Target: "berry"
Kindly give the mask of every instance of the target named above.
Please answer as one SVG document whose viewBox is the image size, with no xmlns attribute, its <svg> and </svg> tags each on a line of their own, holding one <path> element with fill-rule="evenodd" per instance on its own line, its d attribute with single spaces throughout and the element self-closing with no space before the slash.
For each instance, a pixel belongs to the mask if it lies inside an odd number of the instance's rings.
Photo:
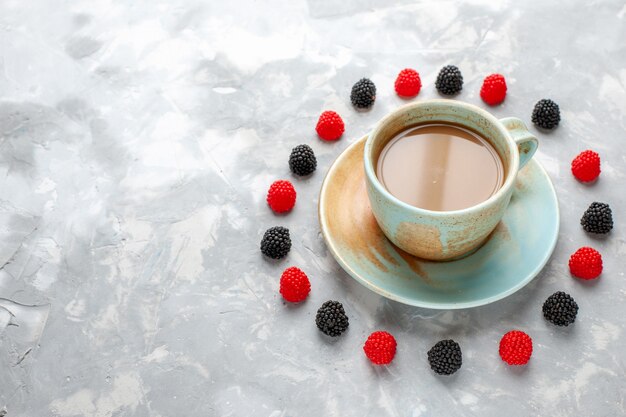
<svg viewBox="0 0 626 417">
<path fill-rule="evenodd" d="M 579 181 L 588 182 L 595 180 L 599 176 L 601 171 L 600 166 L 600 158 L 599 154 L 591 150 L 585 150 L 578 155 L 571 163 L 571 170 L 573 174 Z"/>
<path fill-rule="evenodd" d="M 480 95 L 484 102 L 492 106 L 499 104 L 503 102 L 505 98 L 507 90 L 507 87 L 505 79 L 501 74 L 491 74 L 484 79 L 483 84 L 480 91 Z"/>
<path fill-rule="evenodd" d="M 305 144 L 295 146 L 291 152 L 289 159 L 289 166 L 291 171 L 296 175 L 303 176 L 309 175 L 314 172 L 317 166 L 317 161 L 312 148 Z"/>
<path fill-rule="evenodd" d="M 280 292 L 285 300 L 291 302 L 300 302 L 306 299 L 311 289 L 310 282 L 307 276 L 303 271 L 296 267 L 288 267 L 282 274 L 280 280 Z"/>
<path fill-rule="evenodd" d="M 336 337 L 342 334 L 348 328 L 349 324 L 348 318 L 341 303 L 336 301 L 329 300 L 322 305 L 318 310 L 316 316 L 316 324 L 319 330 L 325 334 L 332 337 Z"/>
<path fill-rule="evenodd" d="M 586 280 L 595 279 L 602 273 L 603 267 L 602 256 L 598 251 L 590 247 L 582 247 L 572 254 L 569 260 L 569 268 L 572 275 Z"/>
<path fill-rule="evenodd" d="M 436 343 L 427 353 L 430 366 L 435 373 L 442 375 L 450 375 L 456 372 L 462 365 L 462 353 L 459 344 L 454 341 L 449 339 L 450 340 L 442 340 Z"/>
<path fill-rule="evenodd" d="M 578 310 L 578 306 L 574 299 L 568 294 L 559 290 L 547 298 L 543 305 L 542 309 L 544 317 L 545 318 L 552 323 L 558 326 L 567 326 L 575 322 Z"/>
<path fill-rule="evenodd" d="M 613 227 L 612 211 L 607 203 L 593 202 L 585 212 L 582 217 L 580 222 L 586 232 L 598 234 L 604 234 L 609 233 Z"/>
<path fill-rule="evenodd" d="M 277 226 L 266 230 L 263 236 L 260 247 L 263 254 L 272 259 L 280 259 L 286 256 L 290 250 L 291 244 L 289 229 L 281 226 Z"/>
<path fill-rule="evenodd" d="M 532 122 L 539 127 L 546 129 L 553 129 L 560 123 L 560 112 L 558 104 L 549 99 L 542 99 L 536 103 L 532 113 Z"/>
<path fill-rule="evenodd" d="M 509 365 L 525 365 L 529 360 L 533 352 L 532 338 L 524 332 L 516 330 L 512 330 L 505 334 L 500 341 L 499 350 L 500 357 Z"/>
<path fill-rule="evenodd" d="M 452 65 L 449 65 L 442 68 L 439 73 L 435 84 L 437 89 L 441 94 L 448 95 L 453 95 L 458 93 L 462 90 L 463 84 L 463 77 L 460 71 L 457 67 Z"/>
<path fill-rule="evenodd" d="M 316 130 L 320 138 L 324 140 L 331 141 L 339 139 L 342 135 L 345 128 L 344 123 L 340 116 L 336 112 L 332 111 L 324 111 L 320 116 L 318 122 L 316 126 Z"/>
<path fill-rule="evenodd" d="M 270 207 L 274 212 L 281 213 L 288 212 L 294 207 L 296 200 L 296 192 L 291 182 L 284 180 L 278 180 L 271 185 L 268 191 L 266 200 Z"/>
<path fill-rule="evenodd" d="M 421 80 L 418 72 L 410 68 L 406 68 L 401 71 L 398 75 L 395 82 L 395 90 L 398 95 L 404 97 L 412 97 L 416 96 L 420 92 L 421 86 Z"/>
<path fill-rule="evenodd" d="M 373 105 L 376 98 L 376 87 L 374 83 L 370 80 L 366 78 L 362 78 L 353 85 L 351 92 L 350 98 L 353 105 L 358 108 L 361 109 L 369 108 Z"/>
<path fill-rule="evenodd" d="M 391 363 L 395 355 L 396 351 L 397 343 L 394 337 L 390 333 L 383 331 L 377 331 L 370 334 L 363 347 L 364 352 L 371 362 L 377 365 L 385 365 Z"/>
</svg>

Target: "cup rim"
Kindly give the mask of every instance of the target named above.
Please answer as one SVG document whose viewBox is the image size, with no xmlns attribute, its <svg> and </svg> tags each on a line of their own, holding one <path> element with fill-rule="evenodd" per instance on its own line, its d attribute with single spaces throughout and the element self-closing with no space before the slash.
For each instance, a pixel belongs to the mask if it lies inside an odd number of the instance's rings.
<svg viewBox="0 0 626 417">
<path fill-rule="evenodd" d="M 481 210 L 493 204 L 507 194 L 513 186 L 519 167 L 519 153 L 516 142 L 512 138 L 509 132 L 496 117 L 487 111 L 472 104 L 452 99 L 430 99 L 403 105 L 384 116 L 376 125 L 367 138 L 364 149 L 364 163 L 366 176 L 376 189 L 380 193 L 396 204 L 415 213 L 433 216 L 442 216 L 466 214 Z M 509 146 L 509 150 L 512 154 L 509 170 L 510 172 L 502 186 L 489 198 L 475 205 L 458 210 L 438 211 L 421 208 L 411 205 L 397 198 L 386 189 L 378 179 L 372 165 L 370 156 L 372 152 L 373 143 L 382 125 L 394 118 L 401 112 L 433 103 L 464 108 L 472 112 L 479 114 L 490 122 L 505 138 Z"/>
</svg>

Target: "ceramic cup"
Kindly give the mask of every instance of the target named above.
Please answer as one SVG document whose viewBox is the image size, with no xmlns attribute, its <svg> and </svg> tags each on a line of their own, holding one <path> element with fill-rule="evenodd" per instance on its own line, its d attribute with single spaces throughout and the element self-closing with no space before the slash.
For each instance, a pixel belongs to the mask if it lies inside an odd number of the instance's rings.
<svg viewBox="0 0 626 417">
<path fill-rule="evenodd" d="M 538 146 L 537 139 L 527 129 L 521 120 L 514 118 L 498 119 L 483 109 L 457 100 L 428 100 L 409 104 L 399 108 L 382 119 L 370 134 L 365 144 L 364 159 L 366 186 L 373 214 L 387 238 L 404 251 L 421 258 L 440 261 L 458 259 L 473 252 L 485 242 L 502 217 L 510 201 L 518 172 L 532 157 Z M 433 211 L 420 208 L 404 203 L 387 191 L 376 176 L 377 160 L 384 146 L 399 132 L 414 125 L 434 122 L 453 123 L 477 132 L 493 146 L 501 158 L 504 166 L 505 180 L 501 188 L 488 199 L 472 207 L 453 211 Z"/>
</svg>

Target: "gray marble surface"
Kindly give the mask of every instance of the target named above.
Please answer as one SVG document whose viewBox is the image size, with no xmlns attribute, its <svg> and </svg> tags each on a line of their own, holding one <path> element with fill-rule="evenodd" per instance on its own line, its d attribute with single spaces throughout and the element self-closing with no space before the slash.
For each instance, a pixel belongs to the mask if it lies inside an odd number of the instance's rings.
<svg viewBox="0 0 626 417">
<path fill-rule="evenodd" d="M 330 0 L 222 1 L 2 0 L 0 6 L 0 410 L 9 416 L 350 416 L 500 416 L 617 416 L 625 414 L 626 320 L 624 261 L 626 254 L 625 184 L 626 172 L 626 7 L 623 1 L 520 2 L 474 1 Z M 563 122 L 553 133 L 538 132 L 541 143 L 537 157 L 554 180 L 561 206 L 561 235 L 551 262 L 530 285 L 507 299 L 485 307 L 451 312 L 424 310 L 389 301 L 364 289 L 337 266 L 321 238 L 316 215 L 317 197 L 325 171 L 344 148 L 371 129 L 378 119 L 404 102 L 392 92 L 398 70 L 414 66 L 425 84 L 418 99 L 437 97 L 433 82 L 440 67 L 452 63 L 460 67 L 467 83 L 459 99 L 482 106 L 478 93 L 484 75 L 504 72 L 510 85 L 506 103 L 490 110 L 498 117 L 517 116 L 529 123 L 532 105 L 547 96 L 561 104 Z M 497 357 L 499 336 L 515 327 L 527 331 L 535 340 L 535 352 L 528 367 L 510 369 Z M 439 378 L 430 372 L 424 355 L 441 338 L 454 338 L 463 346 L 464 367 L 452 378 Z M 349 332 L 334 342 L 327 341 L 314 326 L 315 309 L 328 298 L 343 301 L 351 322 Z M 546 323 L 539 312 L 544 299 L 558 289 L 575 296 L 581 309 L 575 325 L 563 330 Z M 568 276 L 568 255 L 584 244 L 594 246 L 604 254 L 605 272 L 597 282 L 583 283 Z M 280 272 L 289 265 L 300 265 L 312 279 L 312 294 L 302 306 L 285 305 L 277 291 Z M 391 332 L 398 338 L 398 353 L 392 366 L 375 368 L 365 359 L 360 347 L 369 333 L 380 328 Z M 594 200 L 610 202 L 617 226 L 607 239 L 590 239 L 577 223 L 583 211 Z M 272 264 L 261 257 L 258 247 L 264 229 L 276 225 L 289 226 L 295 243 L 287 260 Z M 298 205 L 288 216 L 274 216 L 263 201 L 270 182 L 291 177 L 298 191 Z M 594 148 L 603 155 L 602 178 L 592 186 L 578 184 L 568 171 L 571 158 L 586 148 Z M 319 170 L 307 180 L 292 178 L 286 162 L 291 147 L 309 143 L 318 155 Z M 317 117 L 324 108 L 339 111 L 348 126 L 344 138 L 334 143 L 322 143 L 313 132 Z M 355 113 L 348 100 L 351 84 L 363 76 L 371 77 L 379 88 L 378 100 L 370 112 Z"/>
</svg>

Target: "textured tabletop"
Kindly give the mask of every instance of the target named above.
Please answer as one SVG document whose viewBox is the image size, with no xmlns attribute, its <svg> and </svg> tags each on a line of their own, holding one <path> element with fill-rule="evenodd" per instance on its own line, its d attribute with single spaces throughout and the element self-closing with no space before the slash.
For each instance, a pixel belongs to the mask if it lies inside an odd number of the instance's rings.
<svg viewBox="0 0 626 417">
<path fill-rule="evenodd" d="M 2 0 L 0 8 L 0 376 L 0 415 L 25 417 L 52 416 L 203 416 L 315 417 L 324 416 L 502 416 L 617 416 L 626 414 L 626 278 L 623 271 L 626 254 L 626 7 L 622 0 L 553 2 L 350 0 L 212 1 L 190 0 L 92 1 Z M 433 84 L 441 66 L 457 64 L 466 82 L 458 99 L 486 108 L 478 94 L 483 77 L 496 71 L 506 75 L 510 91 L 503 105 L 489 109 L 498 117 L 517 116 L 529 124 L 534 102 L 549 97 L 561 105 L 562 123 L 552 133 L 537 132 L 541 147 L 536 157 L 552 177 L 561 206 L 561 232 L 550 263 L 532 283 L 512 296 L 485 307 L 449 312 L 415 308 L 384 299 L 358 284 L 338 266 L 324 244 L 317 220 L 318 195 L 325 172 L 342 150 L 369 131 L 382 116 L 405 102 L 393 93 L 394 78 L 402 67 L 417 68 L 424 84 L 417 100 L 439 97 Z M 429 369 L 425 354 L 438 339 L 458 340 L 463 350 L 463 368 L 450 378 L 437 377 Z M 535 350 L 528 367 L 509 368 L 497 353 L 500 336 L 510 329 L 523 329 L 533 337 Z M 541 304 L 557 289 L 571 293 L 581 307 L 575 325 L 560 329 L 542 319 Z M 606 269 L 599 280 L 585 283 L 570 277 L 567 264 L 570 253 L 589 244 L 602 252 Z M 329 298 L 343 302 L 351 325 L 343 336 L 330 342 L 314 326 L 316 309 Z M 312 280 L 312 293 L 303 305 L 285 305 L 277 289 L 281 271 L 292 264 L 301 267 Z M 381 329 L 395 334 L 399 352 L 390 367 L 373 367 L 360 348 L 370 332 Z M 611 204 L 616 226 L 605 239 L 590 238 L 579 225 L 580 216 L 593 200 Z M 286 260 L 270 263 L 260 255 L 259 243 L 264 230 L 277 224 L 291 228 L 293 247 Z M 264 201 L 269 183 L 282 178 L 293 180 L 298 193 L 297 207 L 287 216 L 274 215 Z M 602 155 L 602 176 L 593 186 L 579 184 L 568 169 L 575 154 L 590 147 Z M 302 142 L 311 145 L 318 157 L 318 169 L 308 180 L 292 177 L 287 162 L 290 149 Z M 313 130 L 320 112 L 328 108 L 340 113 L 347 125 L 343 138 L 333 144 L 320 141 Z M 373 110 L 356 113 L 349 101 L 350 86 L 361 77 L 370 77 L 379 89 Z"/>
</svg>

